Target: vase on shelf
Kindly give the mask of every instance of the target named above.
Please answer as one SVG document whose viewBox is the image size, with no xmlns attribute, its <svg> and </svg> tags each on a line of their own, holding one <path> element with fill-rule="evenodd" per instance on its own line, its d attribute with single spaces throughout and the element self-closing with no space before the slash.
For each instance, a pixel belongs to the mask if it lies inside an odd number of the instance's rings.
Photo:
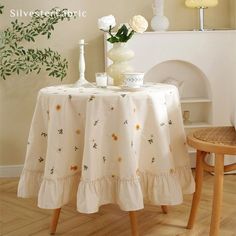
<svg viewBox="0 0 236 236">
<path fill-rule="evenodd" d="M 153 11 L 154 15 L 151 21 L 151 28 L 155 31 L 166 31 L 169 27 L 169 21 L 167 17 L 165 16 L 164 15 L 164 0 L 154 0 L 153 7 Z"/>
<path fill-rule="evenodd" d="M 128 48 L 126 43 L 114 43 L 112 48 L 108 51 L 108 58 L 112 60 L 114 62 L 107 68 L 107 72 L 109 76 L 113 79 L 113 84 L 117 86 L 122 85 L 123 83 L 123 73 L 132 72 L 134 71 L 133 67 L 130 64 L 130 60 L 134 58 L 134 52 L 130 49 Z"/>
</svg>

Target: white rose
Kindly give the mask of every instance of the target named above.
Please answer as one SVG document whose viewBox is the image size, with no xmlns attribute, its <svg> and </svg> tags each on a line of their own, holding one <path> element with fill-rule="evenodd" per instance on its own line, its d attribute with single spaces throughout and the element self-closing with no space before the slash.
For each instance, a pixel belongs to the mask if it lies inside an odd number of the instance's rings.
<svg viewBox="0 0 236 236">
<path fill-rule="evenodd" d="M 113 28 L 116 26 L 116 21 L 114 16 L 112 15 L 108 15 L 110 16 L 105 16 L 99 19 L 98 20 L 98 28 L 101 30 L 105 31 L 109 31 L 110 25 L 112 29 Z"/>
<path fill-rule="evenodd" d="M 148 23 L 146 19 L 142 16 L 141 15 L 137 15 L 135 16 L 131 19 L 129 23 L 131 28 L 136 32 L 138 33 L 142 33 L 146 31 L 148 27 Z"/>
</svg>

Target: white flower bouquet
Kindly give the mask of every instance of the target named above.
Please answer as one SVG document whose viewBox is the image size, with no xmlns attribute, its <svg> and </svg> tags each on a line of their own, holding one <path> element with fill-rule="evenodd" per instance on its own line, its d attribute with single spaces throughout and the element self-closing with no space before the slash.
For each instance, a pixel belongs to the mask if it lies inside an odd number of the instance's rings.
<svg viewBox="0 0 236 236">
<path fill-rule="evenodd" d="M 124 43 L 128 41 L 132 37 L 135 32 L 140 33 L 142 33 L 146 31 L 148 27 L 148 23 L 146 19 L 142 16 L 141 15 L 137 15 L 131 18 L 128 25 L 124 24 L 119 27 L 117 32 L 116 33 L 112 33 L 112 29 L 116 26 L 116 20 L 114 16 L 112 15 L 108 15 L 110 16 L 105 16 L 99 19 L 98 20 L 98 28 L 103 31 L 109 33 L 110 37 L 106 40 L 111 43 L 115 43 L 122 42 Z"/>
</svg>

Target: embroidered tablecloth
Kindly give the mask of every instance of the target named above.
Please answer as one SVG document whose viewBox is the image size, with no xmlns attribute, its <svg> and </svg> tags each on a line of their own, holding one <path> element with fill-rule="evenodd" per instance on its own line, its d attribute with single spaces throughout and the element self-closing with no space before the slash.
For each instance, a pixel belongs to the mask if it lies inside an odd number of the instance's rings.
<svg viewBox="0 0 236 236">
<path fill-rule="evenodd" d="M 101 205 L 111 203 L 117 203 L 122 210 L 129 211 L 142 209 L 144 202 L 159 205 L 173 205 L 182 203 L 183 194 L 193 194 L 195 186 L 189 162 L 178 92 L 176 87 L 170 85 L 157 84 L 144 86 L 141 90 L 129 91 L 116 87 L 111 87 L 106 89 L 98 88 L 78 88 L 68 85 L 49 87 L 40 90 L 30 130 L 26 158 L 23 171 L 18 185 L 18 197 L 38 197 L 38 206 L 42 208 L 55 209 L 67 204 L 75 193 L 77 194 L 77 211 L 85 213 L 93 213 L 98 211 Z"/>
</svg>

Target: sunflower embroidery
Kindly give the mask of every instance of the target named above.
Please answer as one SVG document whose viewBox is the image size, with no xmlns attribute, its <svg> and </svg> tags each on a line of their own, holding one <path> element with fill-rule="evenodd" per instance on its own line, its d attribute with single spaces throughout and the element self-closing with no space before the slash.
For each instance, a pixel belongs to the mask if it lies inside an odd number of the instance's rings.
<svg viewBox="0 0 236 236">
<path fill-rule="evenodd" d="M 58 104 L 56 107 L 56 109 L 58 112 L 61 108 L 61 105 Z"/>
<path fill-rule="evenodd" d="M 58 152 L 61 152 L 63 150 L 60 148 L 58 148 Z"/>
<path fill-rule="evenodd" d="M 78 166 L 74 165 L 76 166 L 72 166 L 71 165 L 70 170 L 76 171 L 78 168 Z"/>
<path fill-rule="evenodd" d="M 117 135 L 113 133 L 112 135 L 112 139 L 115 141 L 119 140 L 118 139 L 118 136 Z"/>
<path fill-rule="evenodd" d="M 136 124 L 135 128 L 137 129 L 135 130 L 140 130 L 140 128 L 141 128 L 139 124 Z"/>
</svg>

